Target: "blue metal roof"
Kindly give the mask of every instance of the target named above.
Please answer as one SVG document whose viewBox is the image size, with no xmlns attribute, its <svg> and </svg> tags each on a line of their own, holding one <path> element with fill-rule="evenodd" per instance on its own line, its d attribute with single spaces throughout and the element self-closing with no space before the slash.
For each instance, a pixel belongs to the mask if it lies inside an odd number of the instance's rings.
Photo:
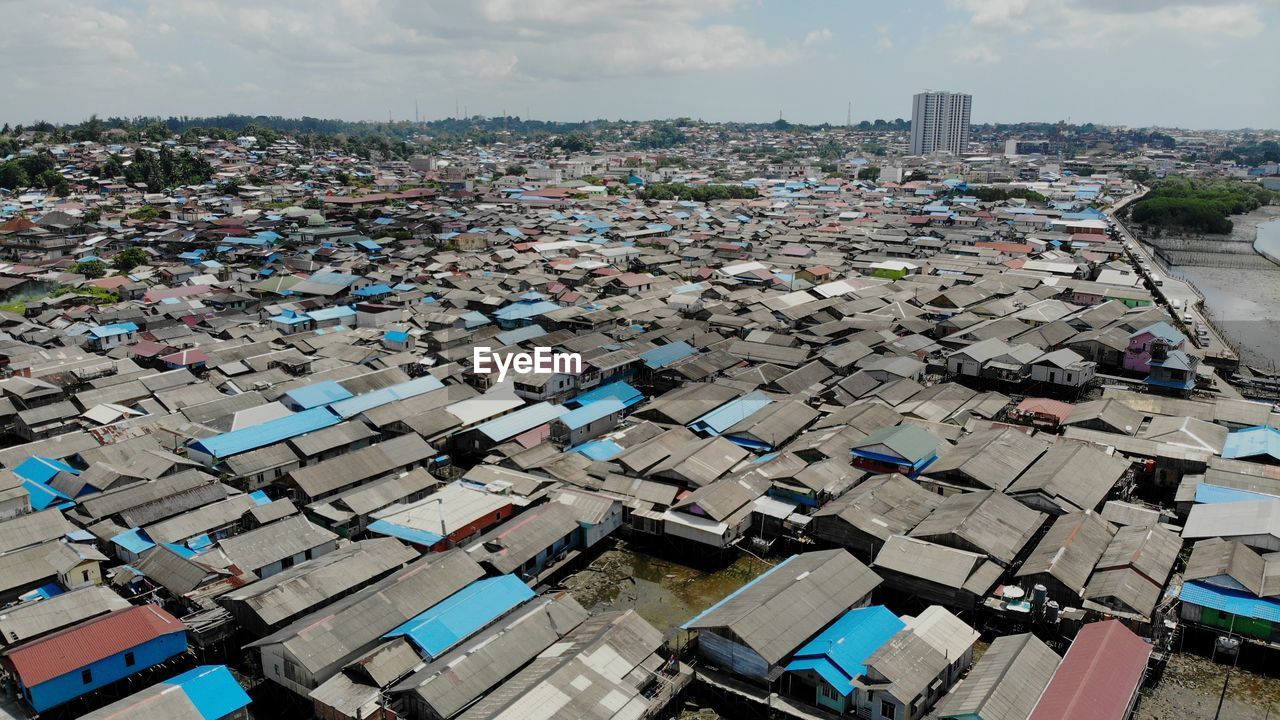
<svg viewBox="0 0 1280 720">
<path fill-rule="evenodd" d="M 353 397 L 352 393 L 335 381 L 328 380 L 297 388 L 286 392 L 285 396 L 304 410 L 329 404 Z"/>
<path fill-rule="evenodd" d="M 138 326 L 131 322 L 123 322 L 95 327 L 90 330 L 90 334 L 94 337 L 99 339 L 103 338 L 132 333 L 138 331 Z"/>
<path fill-rule="evenodd" d="M 545 402 L 541 402 L 487 422 L 475 428 L 481 433 L 497 443 L 508 439 L 556 419 L 567 412 L 564 407 Z"/>
<path fill-rule="evenodd" d="M 1215 485 L 1203 482 L 1196 486 L 1195 503 L 1208 504 L 1276 499 L 1276 497 L 1263 493 Z"/>
<path fill-rule="evenodd" d="M 764 392 L 758 390 L 729 402 L 715 409 L 692 422 L 687 426 L 696 431 L 718 436 L 729 428 L 756 413 L 773 402 Z"/>
<path fill-rule="evenodd" d="M 494 336 L 496 340 L 504 346 L 509 346 L 546 335 L 547 331 L 537 324 L 533 324 L 512 330 L 499 333 Z"/>
<path fill-rule="evenodd" d="M 271 500 L 263 490 L 257 490 L 250 493 L 250 497 L 254 502 L 258 506 L 269 504 Z"/>
<path fill-rule="evenodd" d="M 111 542 L 136 555 L 140 555 L 151 548 L 155 547 L 155 543 L 151 541 L 141 529 L 135 528 L 124 532 L 112 537 Z"/>
<path fill-rule="evenodd" d="M 72 500 L 69 496 L 43 483 L 32 480 L 24 480 L 21 485 L 27 491 L 31 507 L 35 510 L 43 510 L 53 505 Z"/>
<path fill-rule="evenodd" d="M 59 460 L 40 456 L 32 456 L 13 469 L 16 474 L 26 479 L 44 483 L 49 481 L 60 472 L 65 472 L 75 475 L 79 475 L 79 471 L 64 463 Z"/>
<path fill-rule="evenodd" d="M 1184 602 L 1225 612 L 1244 618 L 1258 619 L 1280 623 L 1280 602 L 1270 599 L 1259 598 L 1247 592 L 1223 588 L 1198 581 L 1187 581 L 1182 587 L 1179 597 Z"/>
<path fill-rule="evenodd" d="M 1265 455 L 1275 459 L 1280 459 L 1280 430 L 1267 426 L 1255 426 L 1233 432 L 1228 435 L 1222 453 L 1222 458 L 1233 458 L 1252 457 Z"/>
<path fill-rule="evenodd" d="M 352 294 L 359 297 L 371 297 L 381 295 L 386 295 L 392 293 L 392 288 L 384 283 L 379 283 L 355 290 Z"/>
<path fill-rule="evenodd" d="M 812 669 L 842 694 L 847 696 L 853 692 L 852 679 L 866 672 L 865 661 L 906 625 L 883 605 L 849 610 L 834 623 L 795 653 L 794 658 L 785 668 L 790 671 Z"/>
<path fill-rule="evenodd" d="M 496 318 L 507 321 L 525 319 L 556 310 L 561 307 L 555 303 L 548 301 L 539 301 L 537 302 L 518 302 L 499 309 L 493 313 Z"/>
<path fill-rule="evenodd" d="M 643 393 L 624 381 L 617 381 L 600 386 L 566 401 L 566 405 L 575 406 L 584 406 L 605 399 L 615 399 L 621 402 L 625 408 L 644 401 Z"/>
<path fill-rule="evenodd" d="M 388 638 L 405 635 L 430 659 L 434 659 L 472 634 L 522 603 L 534 597 L 533 591 L 515 575 L 505 575 L 477 580 L 383 636 Z"/>
<path fill-rule="evenodd" d="M 578 408 L 565 413 L 559 417 L 559 422 L 571 429 L 577 429 L 613 414 L 621 412 L 624 408 L 623 402 L 615 398 L 606 398 L 585 404 Z"/>
<path fill-rule="evenodd" d="M 389 330 L 384 334 L 384 338 L 390 342 L 403 343 L 408 341 L 409 335 L 406 331 L 398 330 Z"/>
<path fill-rule="evenodd" d="M 333 403 L 329 408 L 343 418 L 348 418 L 371 409 L 397 401 L 419 396 L 444 387 L 443 383 L 431 375 L 425 375 L 419 378 L 376 390 Z"/>
<path fill-rule="evenodd" d="M 305 313 L 307 316 L 316 321 L 320 321 L 349 318 L 355 316 L 355 310 L 348 306 L 343 305 L 326 308 L 323 308 Z"/>
<path fill-rule="evenodd" d="M 164 685 L 180 687 L 204 720 L 218 720 L 230 715 L 250 704 L 250 698 L 227 668 L 221 665 L 203 665 L 169 679 Z"/>
<path fill-rule="evenodd" d="M 398 538 L 417 545 L 428 547 L 432 546 L 444 539 L 443 536 L 423 530 L 393 523 L 384 519 L 377 519 L 367 525 L 367 530 L 372 533 Z"/>
<path fill-rule="evenodd" d="M 649 369 L 659 369 L 695 353 L 694 348 L 685 341 L 678 341 L 649 350 L 639 356 Z"/>
<path fill-rule="evenodd" d="M 574 448 L 572 450 L 583 454 L 592 460 L 597 461 L 606 461 L 622 453 L 624 449 L 615 442 L 608 440 L 598 440 L 585 443 Z"/>
<path fill-rule="evenodd" d="M 248 427 L 198 440 L 188 444 L 189 448 L 220 459 L 239 453 L 269 445 L 337 424 L 341 419 L 324 406 L 303 411 Z"/>
</svg>

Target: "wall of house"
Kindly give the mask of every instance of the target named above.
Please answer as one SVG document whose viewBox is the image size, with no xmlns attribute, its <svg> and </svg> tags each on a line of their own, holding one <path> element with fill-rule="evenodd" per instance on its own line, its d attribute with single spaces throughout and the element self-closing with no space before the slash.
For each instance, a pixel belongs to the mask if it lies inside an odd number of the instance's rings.
<svg viewBox="0 0 1280 720">
<path fill-rule="evenodd" d="M 33 708 L 42 712 L 153 666 L 186 651 L 187 645 L 185 632 L 174 632 L 140 644 L 128 651 L 113 655 L 42 683 L 29 689 L 29 699 Z M 82 672 L 87 668 L 91 674 L 89 682 L 85 682 Z M 132 664 L 126 664 L 126 655 L 132 655 Z"/>
<path fill-rule="evenodd" d="M 337 549 L 337 540 L 334 539 L 291 557 L 277 561 L 257 570 L 258 578 L 263 579 L 311 559 L 319 557 Z"/>
<path fill-rule="evenodd" d="M 317 684 L 316 680 L 305 667 L 294 662 L 288 655 L 283 646 L 279 643 L 261 646 L 262 669 L 264 677 L 301 696 L 307 697 Z"/>
<path fill-rule="evenodd" d="M 724 670 L 731 672 L 740 676 L 762 682 L 766 682 L 769 669 L 768 663 L 753 650 L 710 629 L 699 630 L 698 641 L 698 655 Z"/>
</svg>

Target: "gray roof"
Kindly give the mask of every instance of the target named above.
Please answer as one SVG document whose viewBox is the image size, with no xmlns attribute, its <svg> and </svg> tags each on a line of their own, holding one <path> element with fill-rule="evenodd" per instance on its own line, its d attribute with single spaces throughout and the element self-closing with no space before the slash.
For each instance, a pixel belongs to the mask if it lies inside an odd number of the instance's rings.
<svg viewBox="0 0 1280 720">
<path fill-rule="evenodd" d="M 985 552 L 1004 564 L 1009 565 L 1039 529 L 1047 515 L 1030 509 L 1005 495 L 994 491 L 982 491 L 948 496 L 939 507 L 908 535 L 930 539 L 947 544 L 943 538 L 951 536 Z"/>
<path fill-rule="evenodd" d="M 910 577 L 920 578 L 949 588 L 962 589 L 980 597 L 985 596 L 993 587 L 1003 573 L 1003 568 L 987 559 L 986 555 L 948 547 L 927 541 L 902 535 L 892 535 L 876 555 L 872 567 Z"/>
<path fill-rule="evenodd" d="M 314 611 L 269 636 L 252 643 L 252 647 L 279 644 L 298 663 L 308 669 L 317 680 L 325 680 L 345 664 L 377 644 L 381 636 L 483 576 L 482 568 L 461 550 L 425 556 L 381 581 L 337 602 Z"/>
<path fill-rule="evenodd" d="M 1220 538 L 1211 538 L 1195 543 L 1182 576 L 1186 580 L 1207 580 L 1227 576 L 1257 596 L 1272 595 L 1276 592 L 1266 592 L 1264 585 L 1266 562 L 1261 555 L 1237 540 L 1224 540 Z M 1280 591 L 1280 587 L 1272 589 Z"/>
<path fill-rule="evenodd" d="M 1049 442 L 1013 428 L 1003 427 L 974 433 L 963 438 L 952 447 L 944 447 L 939 452 L 939 459 L 927 469 L 928 474 L 934 476 L 959 475 L 971 482 L 991 489 L 1003 491 L 1049 448 Z"/>
<path fill-rule="evenodd" d="M 221 598 L 228 603 L 241 604 L 260 619 L 264 625 L 271 626 L 323 605 L 332 599 L 418 557 L 418 553 L 395 538 L 375 538 L 356 542 L 230 592 Z"/>
<path fill-rule="evenodd" d="M 242 571 L 257 572 L 268 565 L 336 540 L 338 536 L 332 532 L 311 522 L 304 517 L 295 515 L 242 534 L 222 539 L 217 544 L 220 549 L 234 565 Z"/>
<path fill-rule="evenodd" d="M 1017 480 L 1006 491 L 1011 495 L 1026 493 L 1043 493 L 1065 511 L 1097 509 L 1131 465 L 1130 461 L 1117 454 L 1108 454 L 1093 444 L 1070 441 L 1059 441 L 1044 454 Z"/>
<path fill-rule="evenodd" d="M 609 720 L 616 717 L 639 718 L 649 710 L 650 699 L 639 693 L 641 688 L 648 685 L 652 672 L 660 661 L 654 654 L 661 644 L 663 635 L 632 610 L 592 616 L 556 643 L 557 652 L 544 653 L 461 715 L 460 720 L 481 720 L 500 717 L 536 717 L 563 720 Z"/>
<path fill-rule="evenodd" d="M 499 573 L 504 574 L 516 572 L 529 560 L 552 547 L 555 542 L 573 533 L 578 527 L 578 522 L 569 506 L 552 501 L 525 512 L 485 534 L 467 549 L 468 553 L 478 561 L 487 563 Z"/>
<path fill-rule="evenodd" d="M 391 693 L 414 692 L 441 717 L 450 717 L 479 698 L 496 685 L 539 655 L 546 649 L 588 618 L 589 614 L 567 593 L 539 597 L 524 605 L 494 625 L 471 638 L 458 648 L 440 657 L 391 689 Z"/>
<path fill-rule="evenodd" d="M 435 452 L 428 443 L 415 433 L 409 433 L 292 471 L 289 476 L 308 497 L 313 498 L 325 495 L 341 488 L 384 475 L 397 468 L 416 464 L 433 456 Z"/>
<path fill-rule="evenodd" d="M 1084 588 L 1096 564 L 1108 547 L 1116 533 L 1116 527 L 1094 512 L 1077 512 L 1058 517 L 1016 574 L 1017 577 L 1048 573 L 1078 594 L 1083 594 Z"/>
<path fill-rule="evenodd" d="M 928 457 L 937 451 L 939 442 L 933 435 L 919 426 L 908 424 L 894 427 L 886 427 L 872 433 L 854 445 L 854 449 L 864 449 L 873 450 L 878 446 L 882 446 L 912 463 Z"/>
<path fill-rule="evenodd" d="M 145 527 L 146 532 L 153 542 L 161 543 L 180 542 L 191 538 L 238 522 L 247 510 L 255 506 L 255 501 L 249 495 L 237 494 Z"/>
<path fill-rule="evenodd" d="M 689 629 L 727 628 L 771 665 L 777 663 L 846 611 L 862 602 L 881 581 L 880 577 L 843 549 L 804 553 L 793 556 L 696 617 L 684 626 Z"/>
<path fill-rule="evenodd" d="M 984 720 L 1026 720 L 1058 666 L 1061 658 L 1040 640 L 1030 633 L 999 637 L 995 640 L 965 678 L 948 693 L 937 706 L 934 712 L 939 719 L 980 718 Z"/>
<path fill-rule="evenodd" d="M 128 608 L 130 604 L 111 589 L 103 586 L 88 586 L 46 599 L 28 602 L 6 608 L 0 614 L 0 645 L 14 645 L 113 610 Z"/>
<path fill-rule="evenodd" d="M 75 526 L 66 519 L 58 509 L 53 508 L 24 515 L 0 523 L 0 554 L 60 537 L 75 530 Z"/>
<path fill-rule="evenodd" d="M 913 529 L 942 503 L 942 498 L 897 473 L 870 477 L 813 514 L 815 519 L 833 516 L 882 541 L 895 534 L 904 534 Z M 829 521 L 819 520 L 820 524 Z"/>
<path fill-rule="evenodd" d="M 215 477 L 200 470 L 190 469 L 150 481 L 128 485 L 80 500 L 80 508 L 95 518 L 103 518 L 118 514 L 128 509 L 138 507 L 200 485 L 218 481 Z"/>
</svg>

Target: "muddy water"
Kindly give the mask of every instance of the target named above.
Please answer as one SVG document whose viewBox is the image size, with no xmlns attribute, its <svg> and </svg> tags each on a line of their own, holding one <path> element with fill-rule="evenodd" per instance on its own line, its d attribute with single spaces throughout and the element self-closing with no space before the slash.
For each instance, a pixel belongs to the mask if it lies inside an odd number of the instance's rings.
<svg viewBox="0 0 1280 720">
<path fill-rule="evenodd" d="M 632 609 L 665 634 L 761 574 L 771 566 L 764 561 L 743 553 L 728 566 L 710 572 L 638 552 L 619 542 L 616 548 L 605 551 L 586 568 L 565 581 L 565 586 L 585 608 L 596 612 Z"/>
</svg>

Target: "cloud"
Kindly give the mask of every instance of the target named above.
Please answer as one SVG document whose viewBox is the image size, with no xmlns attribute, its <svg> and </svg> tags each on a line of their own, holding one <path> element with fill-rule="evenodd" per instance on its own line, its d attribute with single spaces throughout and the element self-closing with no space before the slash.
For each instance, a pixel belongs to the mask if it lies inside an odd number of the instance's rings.
<svg viewBox="0 0 1280 720">
<path fill-rule="evenodd" d="M 832 38 L 832 32 L 826 28 L 822 28 L 809 32 L 805 37 L 802 44 L 807 47 L 823 44 Z"/>
<path fill-rule="evenodd" d="M 952 3 L 967 16 L 969 33 L 992 41 L 1021 36 L 1032 37 L 1041 48 L 1055 49 L 1104 47 L 1121 39 L 1131 43 L 1137 38 L 1150 37 L 1164 43 L 1189 42 L 1206 45 L 1262 34 L 1265 29 L 1264 6 L 1273 0 L 1232 1 L 1212 0 L 1137 0 L 1118 2 L 1111 0 L 959 0 Z"/>
</svg>

